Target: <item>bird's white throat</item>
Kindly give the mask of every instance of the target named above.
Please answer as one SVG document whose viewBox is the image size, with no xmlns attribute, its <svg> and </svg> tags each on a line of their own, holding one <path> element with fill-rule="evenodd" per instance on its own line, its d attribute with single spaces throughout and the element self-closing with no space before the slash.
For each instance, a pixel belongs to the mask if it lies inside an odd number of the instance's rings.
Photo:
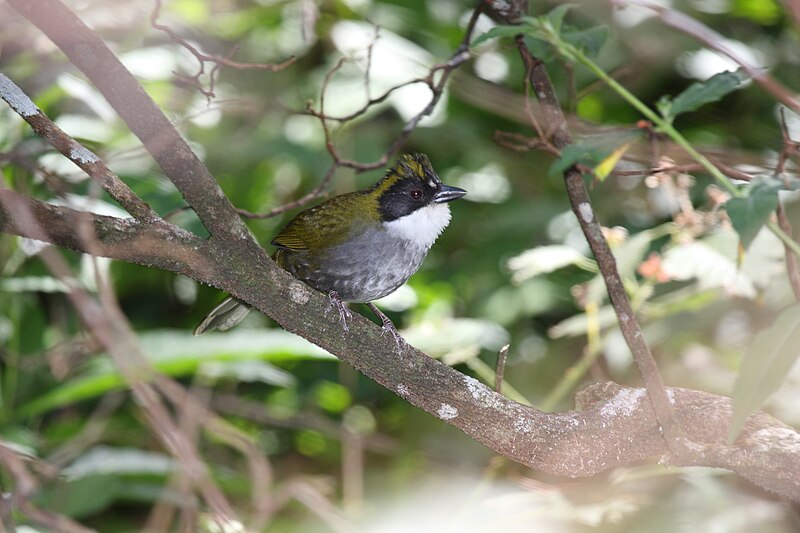
<svg viewBox="0 0 800 533">
<path fill-rule="evenodd" d="M 394 237 L 401 238 L 422 247 L 429 248 L 447 226 L 452 218 L 448 204 L 444 203 L 439 204 L 434 203 L 417 210 L 410 214 L 389 222 L 382 223 L 387 231 Z"/>
</svg>

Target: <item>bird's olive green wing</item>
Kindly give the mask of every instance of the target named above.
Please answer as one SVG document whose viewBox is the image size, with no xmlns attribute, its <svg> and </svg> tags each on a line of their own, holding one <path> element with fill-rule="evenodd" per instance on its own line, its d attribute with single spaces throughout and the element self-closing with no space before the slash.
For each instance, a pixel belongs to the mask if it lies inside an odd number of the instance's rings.
<svg viewBox="0 0 800 533">
<path fill-rule="evenodd" d="M 378 221 L 377 201 L 360 192 L 356 192 L 335 197 L 322 204 L 303 211 L 282 230 L 275 237 L 272 241 L 273 245 L 292 251 L 313 250 L 337 244 L 343 241 L 355 226 L 360 226 L 369 221 Z"/>
<path fill-rule="evenodd" d="M 299 222 L 299 218 L 294 218 L 272 241 L 273 245 L 290 250 L 297 251 L 308 249 L 303 229 L 304 224 Z"/>
</svg>

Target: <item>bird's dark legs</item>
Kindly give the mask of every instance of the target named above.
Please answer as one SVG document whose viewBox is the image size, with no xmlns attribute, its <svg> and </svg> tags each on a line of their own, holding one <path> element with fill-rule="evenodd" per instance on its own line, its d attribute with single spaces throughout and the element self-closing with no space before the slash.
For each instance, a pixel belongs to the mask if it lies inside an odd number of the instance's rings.
<svg viewBox="0 0 800 533">
<path fill-rule="evenodd" d="M 402 355 L 403 346 L 405 345 L 405 341 L 400 335 L 393 323 L 380 309 L 371 302 L 367 302 L 366 304 L 375 314 L 375 315 L 381 319 L 383 326 L 383 333 L 388 331 L 394 339 L 397 346 L 398 354 Z"/>
<path fill-rule="evenodd" d="M 327 312 L 334 308 L 338 311 L 340 321 L 345 332 L 346 331 L 350 331 L 346 321 L 352 318 L 352 313 L 340 297 L 336 291 L 329 291 L 330 304 L 326 311 Z"/>
</svg>

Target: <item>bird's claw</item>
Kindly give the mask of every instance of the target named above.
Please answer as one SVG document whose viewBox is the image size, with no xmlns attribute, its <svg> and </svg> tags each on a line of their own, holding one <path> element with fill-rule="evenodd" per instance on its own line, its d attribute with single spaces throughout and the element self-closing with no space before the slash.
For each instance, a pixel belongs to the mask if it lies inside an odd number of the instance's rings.
<svg viewBox="0 0 800 533">
<path fill-rule="evenodd" d="M 330 291 L 329 294 L 330 303 L 326 311 L 326 313 L 330 312 L 335 307 L 339 315 L 339 319 L 345 332 L 349 332 L 349 327 L 347 323 L 352 317 L 352 313 L 340 297 L 336 291 Z"/>
<path fill-rule="evenodd" d="M 406 343 L 395 327 L 391 321 L 383 323 L 381 336 L 384 336 L 388 331 L 392 336 L 395 342 L 397 350 L 398 355 L 402 356 L 404 347 Z"/>
<path fill-rule="evenodd" d="M 366 304 L 381 320 L 382 324 L 382 335 L 385 335 L 388 331 L 392 336 L 396 345 L 398 355 L 402 356 L 403 352 L 403 348 L 406 344 L 405 340 L 402 337 L 397 330 L 390 318 L 377 308 L 372 302 Z"/>
</svg>

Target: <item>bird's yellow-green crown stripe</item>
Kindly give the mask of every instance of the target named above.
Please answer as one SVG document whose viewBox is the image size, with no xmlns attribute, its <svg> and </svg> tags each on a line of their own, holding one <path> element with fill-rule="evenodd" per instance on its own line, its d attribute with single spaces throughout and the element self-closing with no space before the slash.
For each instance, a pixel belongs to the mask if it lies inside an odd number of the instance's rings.
<svg viewBox="0 0 800 533">
<path fill-rule="evenodd" d="M 429 159 L 427 155 L 420 153 L 404 154 L 400 156 L 396 164 L 388 170 L 384 178 L 377 183 L 371 191 L 374 196 L 378 197 L 399 180 L 414 177 L 422 181 L 426 181 L 427 177 L 435 174 Z"/>
</svg>

